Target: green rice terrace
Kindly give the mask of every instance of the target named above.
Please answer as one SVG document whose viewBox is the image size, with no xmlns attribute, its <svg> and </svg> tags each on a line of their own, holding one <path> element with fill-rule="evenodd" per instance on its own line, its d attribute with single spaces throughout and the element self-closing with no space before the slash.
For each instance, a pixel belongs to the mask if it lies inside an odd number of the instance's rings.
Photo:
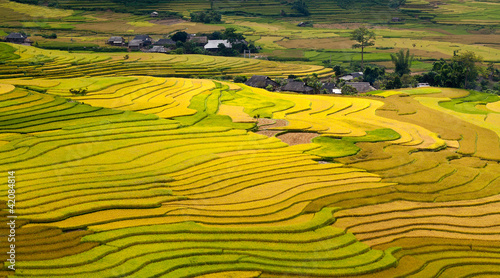
<svg viewBox="0 0 500 278">
<path fill-rule="evenodd" d="M 500 97 L 457 89 L 431 88 L 378 91 L 373 96 L 355 97 L 274 93 L 236 83 L 198 79 L 169 78 L 148 76 L 70 77 L 80 64 L 59 72 L 55 64 L 81 59 L 99 60 L 98 55 L 82 57 L 61 53 L 57 59 L 42 66 L 40 72 L 52 72 L 43 78 L 20 78 L 3 73 L 0 88 L 0 171 L 6 180 L 8 171 L 16 171 L 16 271 L 9 270 L 6 251 L 0 256 L 5 263 L 1 274 L 10 277 L 426 277 L 466 277 L 499 274 L 500 250 L 498 220 L 500 197 Z M 1 193 L 2 219 L 7 222 L 7 189 Z M 87 95 L 76 96 L 69 93 L 69 89 L 88 88 Z M 24 61 L 33 50 L 26 48 L 18 62 Z M 5 226 L 0 229 L 5 237 L 10 232 Z M 2 250 L 8 250 L 9 244 L 2 240 Z"/>
</svg>

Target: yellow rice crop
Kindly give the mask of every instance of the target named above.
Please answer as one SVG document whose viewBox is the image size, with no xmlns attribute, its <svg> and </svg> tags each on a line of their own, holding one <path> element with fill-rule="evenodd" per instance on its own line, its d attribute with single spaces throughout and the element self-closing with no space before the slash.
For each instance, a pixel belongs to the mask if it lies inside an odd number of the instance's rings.
<svg viewBox="0 0 500 278">
<path fill-rule="evenodd" d="M 15 86 L 8 84 L 0 84 L 0 95 L 6 94 L 9 93 L 15 89 Z"/>
<path fill-rule="evenodd" d="M 0 6 L 4 9 L 9 9 L 26 15 L 31 17 L 48 18 L 58 18 L 70 16 L 73 14 L 73 10 L 65 10 L 41 6 L 24 4 L 12 1 L 2 0 L 0 2 Z"/>
<path fill-rule="evenodd" d="M 221 104 L 219 107 L 218 114 L 221 115 L 225 115 L 230 116 L 233 122 L 254 122 L 257 121 L 253 118 L 249 116 L 243 111 L 244 107 L 240 106 L 236 106 L 228 105 Z"/>
<path fill-rule="evenodd" d="M 486 104 L 486 106 L 489 110 L 500 113 L 500 101 L 495 102 Z"/>
<path fill-rule="evenodd" d="M 256 278 L 260 276 L 262 272 L 254 271 L 225 271 L 227 272 L 223 272 L 208 274 L 194 277 L 197 278 Z"/>
</svg>

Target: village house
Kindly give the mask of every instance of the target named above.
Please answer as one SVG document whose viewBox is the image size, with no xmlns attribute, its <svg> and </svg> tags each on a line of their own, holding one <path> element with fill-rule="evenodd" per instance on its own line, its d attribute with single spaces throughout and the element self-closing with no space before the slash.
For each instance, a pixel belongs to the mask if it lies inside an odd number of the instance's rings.
<svg viewBox="0 0 500 278">
<path fill-rule="evenodd" d="M 353 87 L 356 89 L 358 93 L 363 93 L 371 91 L 376 90 L 375 88 L 371 86 L 369 82 L 346 82 L 345 85 L 348 85 Z"/>
<path fill-rule="evenodd" d="M 200 45 L 204 45 L 208 43 L 208 37 L 206 36 L 189 36 L 187 40 L 189 42 L 191 42 Z"/>
<path fill-rule="evenodd" d="M 159 13 L 155 11 L 151 13 L 150 16 L 151 17 L 158 17 L 159 15 Z"/>
<path fill-rule="evenodd" d="M 26 39 L 27 41 L 27 36 L 21 33 L 10 33 L 9 35 L 5 37 L 5 41 L 7 42 L 16 43 L 20 44 L 25 43 Z"/>
<path fill-rule="evenodd" d="M 137 40 L 142 41 L 143 46 L 145 47 L 151 45 L 153 43 L 153 39 L 148 35 L 136 35 L 133 40 Z"/>
<path fill-rule="evenodd" d="M 347 75 L 345 75 L 339 78 L 340 80 L 349 81 L 353 80 L 354 79 L 359 77 L 363 77 L 363 72 L 353 72 Z"/>
<path fill-rule="evenodd" d="M 253 76 L 244 83 L 248 86 L 259 88 L 267 88 L 269 85 L 273 87 L 273 89 L 276 89 L 279 85 L 278 83 L 272 80 L 269 77 L 261 75 L 255 75 Z"/>
<path fill-rule="evenodd" d="M 143 41 L 141 40 L 133 40 L 129 42 L 128 47 L 129 49 L 134 50 L 139 50 L 144 47 Z"/>
<path fill-rule="evenodd" d="M 218 50 L 219 48 L 218 49 L 219 44 L 223 44 L 226 48 L 232 48 L 232 44 L 227 40 L 208 40 L 207 44 L 204 47 L 204 49 L 214 51 Z"/>
<path fill-rule="evenodd" d="M 328 83 L 323 83 L 321 88 L 321 92 L 326 92 L 328 94 L 341 94 L 341 90 L 336 87 L 335 83 L 327 82 Z"/>
<path fill-rule="evenodd" d="M 314 92 L 314 88 L 311 87 L 306 85 L 304 82 L 296 81 L 290 81 L 284 86 L 283 86 L 281 90 L 283 91 L 287 91 L 300 93 L 309 94 L 313 94 Z"/>
<path fill-rule="evenodd" d="M 108 38 L 107 44 L 114 46 L 125 46 L 126 44 L 125 39 L 123 37 L 117 36 L 112 36 L 109 40 Z"/>
</svg>

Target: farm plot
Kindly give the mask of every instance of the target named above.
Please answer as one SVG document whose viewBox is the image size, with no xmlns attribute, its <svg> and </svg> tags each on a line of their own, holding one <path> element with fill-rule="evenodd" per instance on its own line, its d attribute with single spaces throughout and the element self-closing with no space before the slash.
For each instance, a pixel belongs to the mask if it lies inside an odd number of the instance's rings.
<svg viewBox="0 0 500 278">
<path fill-rule="evenodd" d="M 200 55 L 171 55 L 144 53 L 131 53 L 126 60 L 122 53 L 101 54 L 69 53 L 65 51 L 43 50 L 28 46 L 18 46 L 14 48 L 9 44 L 0 42 L 0 47 L 7 49 L 7 61 L 0 72 L 2 78 L 34 77 L 57 78 L 65 78 L 89 76 L 132 76 L 137 75 L 160 76 L 191 76 L 209 75 L 213 76 L 234 75 L 252 75 L 256 73 L 279 77 L 286 77 L 291 74 L 298 76 L 303 76 L 314 73 L 324 76 L 330 75 L 333 71 L 322 66 L 291 64 L 285 64 L 262 60 Z M 20 57 L 13 52 L 20 53 Z"/>
<path fill-rule="evenodd" d="M 43 229 L 47 239 L 35 244 L 33 250 L 21 249 L 15 276 L 50 277 L 56 275 L 68 277 L 105 277 L 113 275 L 182 277 L 229 271 L 257 271 L 297 275 L 332 276 L 368 273 L 393 266 L 397 262 L 391 254 L 398 248 L 390 248 L 384 251 L 370 249 L 367 245 L 359 243 L 353 235 L 331 226 L 335 209 L 327 208 L 315 214 L 302 212 L 309 202 L 325 194 L 385 186 L 377 175 L 340 164 L 319 164 L 313 160 L 318 157 L 302 153 L 315 147 L 310 145 L 289 147 L 278 139 L 247 132 L 244 128 L 254 125 L 231 123 L 227 116 L 217 115 L 220 99 L 230 95 L 229 86 L 211 81 L 138 77 L 127 79 L 76 79 L 72 82 L 57 80 L 52 83 L 40 83 L 48 92 L 43 94 L 29 89 L 34 83 L 21 90 L 11 85 L 2 86 L 1 101 L 10 105 L 0 106 L 2 132 L 12 134 L 2 139 L 7 143 L 0 146 L 1 170 L 16 169 L 17 180 L 16 195 L 20 234 L 32 234 Z M 170 120 L 144 113 L 153 97 L 163 96 L 178 100 L 187 95 L 180 103 L 195 112 L 188 117 L 181 111 L 172 112 Z M 87 95 L 69 100 L 55 94 L 65 95 L 68 84 L 94 89 Z M 89 103 L 101 97 L 111 100 L 108 104 L 118 109 L 90 106 L 79 102 Z M 86 229 L 87 231 L 60 236 L 61 229 Z M 39 250 L 51 250 L 51 257 L 39 258 Z M 296 233 L 296 239 L 288 240 L 290 233 Z M 153 108 L 170 105 L 166 101 Z M 198 262 L 187 267 L 185 262 Z M 81 238 L 88 234 L 95 234 L 90 238 Z M 253 248 L 264 243 L 267 247 Z M 49 270 L 48 265 L 59 266 Z M 131 111 L 121 110 L 129 106 Z M 118 238 L 108 238 L 121 234 Z"/>
<path fill-rule="evenodd" d="M 451 115 L 469 113 L 489 117 L 497 112 L 486 105 L 498 101 L 447 89 L 403 92 L 375 99 L 272 93 L 238 84 L 205 80 L 135 76 L 123 78 L 112 77 L 39 80 L 10 79 L 0 87 L 0 116 L 1 122 L 0 171 L 16 168 L 18 185 L 16 191 L 19 232 L 24 238 L 39 233 L 39 241 L 20 244 L 19 263 L 14 277 L 190 277 L 234 273 L 260 273 L 265 277 L 294 276 L 329 277 L 355 275 L 362 277 L 428 276 L 443 272 L 476 274 L 497 263 L 500 246 L 494 243 L 499 231 L 497 217 L 500 187 L 500 166 L 495 158 L 486 161 L 476 145 L 489 130 Z M 250 132 L 257 122 L 273 121 L 256 117 L 284 121 L 289 125 L 268 127 L 279 132 L 314 132 L 320 134 L 312 143 L 289 146 L 278 139 Z M 68 96 L 67 89 L 90 88 L 86 96 Z M 452 100 L 456 105 L 444 107 L 434 99 Z M 448 124 L 441 127 L 430 119 L 435 117 Z M 51 257 L 40 257 L 40 250 L 50 251 Z M 329 159 L 329 163 L 318 163 L 319 159 Z"/>
</svg>

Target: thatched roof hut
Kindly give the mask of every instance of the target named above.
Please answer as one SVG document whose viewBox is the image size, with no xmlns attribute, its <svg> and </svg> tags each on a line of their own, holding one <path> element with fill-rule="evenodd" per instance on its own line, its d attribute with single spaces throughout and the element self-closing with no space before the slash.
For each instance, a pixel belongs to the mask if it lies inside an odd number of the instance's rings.
<svg viewBox="0 0 500 278">
<path fill-rule="evenodd" d="M 274 88 L 278 87 L 279 85 L 278 83 L 270 79 L 269 77 L 261 75 L 255 75 L 253 76 L 245 82 L 245 84 L 252 87 L 261 88 L 265 88 L 270 85 Z"/>
<path fill-rule="evenodd" d="M 306 85 L 304 82 L 296 81 L 291 81 L 282 87 L 282 91 L 288 91 L 301 93 L 310 94 L 314 93 L 314 88 L 311 87 Z"/>
</svg>

